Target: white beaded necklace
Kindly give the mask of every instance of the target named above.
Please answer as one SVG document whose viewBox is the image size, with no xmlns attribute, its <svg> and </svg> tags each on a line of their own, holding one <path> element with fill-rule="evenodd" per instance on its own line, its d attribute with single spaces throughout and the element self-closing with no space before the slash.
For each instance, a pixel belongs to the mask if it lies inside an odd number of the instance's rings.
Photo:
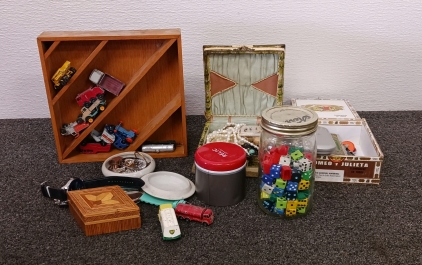
<svg viewBox="0 0 422 265">
<path fill-rule="evenodd" d="M 212 132 L 207 135 L 206 143 L 217 142 L 228 142 L 236 144 L 240 146 L 244 144 L 248 144 L 254 148 L 258 151 L 259 147 L 240 135 L 240 131 L 242 127 L 246 125 L 246 124 L 227 123 L 223 128 L 216 130 Z M 245 151 L 248 155 L 249 153 L 247 149 L 242 147 Z"/>
</svg>

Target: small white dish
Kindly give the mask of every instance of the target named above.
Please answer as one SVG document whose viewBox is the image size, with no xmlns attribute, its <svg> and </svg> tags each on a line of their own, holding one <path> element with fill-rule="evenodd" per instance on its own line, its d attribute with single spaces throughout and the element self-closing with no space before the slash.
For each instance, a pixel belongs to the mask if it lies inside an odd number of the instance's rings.
<svg viewBox="0 0 422 265">
<path fill-rule="evenodd" d="M 139 171 L 128 173 L 120 173 L 114 172 L 108 169 L 110 164 L 110 161 L 118 157 L 126 158 L 129 157 L 135 157 L 135 152 L 131 151 L 133 152 L 124 152 L 116 154 L 112 156 L 111 156 L 104 161 L 102 165 L 102 171 L 103 175 L 107 177 L 112 176 L 130 177 L 135 178 L 140 178 L 144 175 L 152 172 L 155 170 L 156 164 L 153 158 L 149 155 L 145 153 L 138 152 L 136 153 L 140 153 L 140 155 L 136 155 L 137 158 L 141 158 L 141 160 L 143 156 L 148 163 L 149 161 L 149 165 L 146 166 L 146 167 Z"/>
<path fill-rule="evenodd" d="M 195 187 L 194 183 L 187 178 L 182 175 L 173 172 L 163 171 L 157 171 L 145 175 L 140 178 L 146 183 L 142 188 L 145 192 L 152 196 L 163 199 L 170 200 L 178 200 L 185 199 L 191 196 L 195 193 Z"/>
</svg>

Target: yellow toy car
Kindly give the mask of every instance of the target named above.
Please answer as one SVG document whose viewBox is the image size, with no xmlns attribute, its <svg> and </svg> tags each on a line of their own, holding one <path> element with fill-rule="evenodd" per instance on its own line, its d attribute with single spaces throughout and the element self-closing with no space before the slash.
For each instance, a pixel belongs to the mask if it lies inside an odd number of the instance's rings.
<svg viewBox="0 0 422 265">
<path fill-rule="evenodd" d="M 72 76 L 76 73 L 76 69 L 75 68 L 70 66 L 70 62 L 68 61 L 66 61 L 55 73 L 51 79 L 54 84 L 54 88 L 57 90 L 59 90 L 67 84 Z"/>
</svg>

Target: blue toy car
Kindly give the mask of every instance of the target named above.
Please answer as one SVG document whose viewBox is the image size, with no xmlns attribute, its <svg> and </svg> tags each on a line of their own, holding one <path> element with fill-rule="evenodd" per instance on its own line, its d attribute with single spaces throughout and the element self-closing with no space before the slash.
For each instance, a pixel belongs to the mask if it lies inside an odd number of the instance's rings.
<svg viewBox="0 0 422 265">
<path fill-rule="evenodd" d="M 117 149 L 124 149 L 128 147 L 133 141 L 137 135 L 137 131 L 135 130 L 127 130 L 121 126 L 122 122 L 120 122 L 114 129 L 115 140 L 113 144 Z"/>
</svg>

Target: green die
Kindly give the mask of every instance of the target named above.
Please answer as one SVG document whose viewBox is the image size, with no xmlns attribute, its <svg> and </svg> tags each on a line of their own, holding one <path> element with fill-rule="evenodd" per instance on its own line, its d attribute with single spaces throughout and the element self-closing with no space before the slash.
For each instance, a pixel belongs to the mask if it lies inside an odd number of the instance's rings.
<svg viewBox="0 0 422 265">
<path fill-rule="evenodd" d="M 277 178 L 275 184 L 277 188 L 284 189 L 286 187 L 287 183 L 287 181 L 280 178 Z"/>
<path fill-rule="evenodd" d="M 290 155 L 295 152 L 298 151 L 300 151 L 302 153 L 304 152 L 304 148 L 302 147 L 289 147 L 288 154 Z"/>
<path fill-rule="evenodd" d="M 276 202 L 277 196 L 275 194 L 271 194 L 269 200 L 272 202 Z"/>
<path fill-rule="evenodd" d="M 299 207 L 298 209 L 297 207 L 297 212 L 303 214 L 306 212 L 306 207 Z"/>
<path fill-rule="evenodd" d="M 299 150 L 297 150 L 290 155 L 292 159 L 297 161 L 298 160 L 304 157 L 302 152 Z"/>
<path fill-rule="evenodd" d="M 276 208 L 283 209 L 285 209 L 287 206 L 287 200 L 284 198 L 277 197 L 276 204 Z"/>
<path fill-rule="evenodd" d="M 309 180 L 311 178 L 312 174 L 312 170 L 309 170 L 305 172 L 302 172 L 302 179 L 307 180 Z"/>
<path fill-rule="evenodd" d="M 297 199 L 299 200 L 303 200 L 309 197 L 309 191 L 307 190 L 303 190 L 305 191 L 301 191 L 297 193 Z"/>
</svg>

